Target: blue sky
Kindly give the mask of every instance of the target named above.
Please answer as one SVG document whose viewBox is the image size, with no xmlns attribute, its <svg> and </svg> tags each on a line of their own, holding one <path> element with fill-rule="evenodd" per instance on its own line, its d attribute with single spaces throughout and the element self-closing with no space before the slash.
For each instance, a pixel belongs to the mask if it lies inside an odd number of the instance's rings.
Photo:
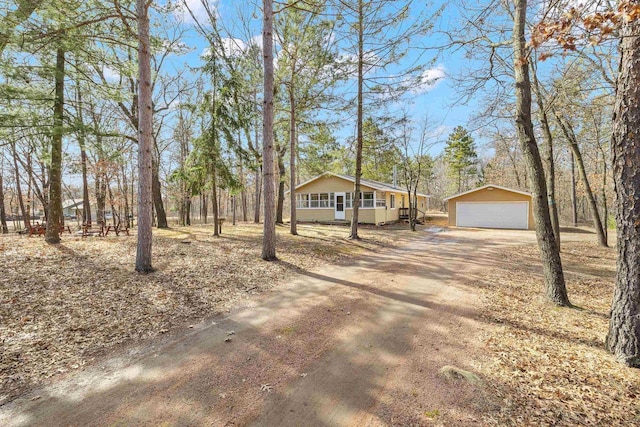
<svg viewBox="0 0 640 427">
<path fill-rule="evenodd" d="M 424 72 L 431 77 L 439 77 L 438 81 L 419 94 L 409 94 L 406 99 L 406 108 L 417 120 L 427 115 L 432 126 L 442 142 L 432 148 L 431 153 L 438 154 L 442 149 L 447 136 L 453 128 L 459 125 L 465 126 L 476 109 L 473 100 L 470 105 L 455 103 L 459 95 L 449 76 L 456 75 L 468 65 L 461 52 L 451 52 L 435 57 L 436 52 L 428 51 L 421 56 L 425 64 Z M 210 2 L 216 10 L 219 21 L 232 37 L 240 39 L 246 42 L 249 37 L 255 38 L 261 42 L 261 12 L 255 1 L 216 0 Z M 194 30 L 192 19 L 186 11 L 176 16 L 188 30 L 184 42 L 193 49 L 188 55 L 174 59 L 172 66 L 176 67 L 201 65 L 200 55 L 205 49 L 208 43 Z M 454 25 L 456 18 L 456 12 L 446 8 L 437 23 L 437 30 L 446 30 L 448 25 Z M 206 14 L 199 0 L 186 0 L 192 10 L 201 21 L 206 23 Z M 430 34 L 418 42 L 422 46 L 429 47 L 437 45 L 443 41 L 435 34 Z M 249 30 L 245 31 L 238 17 L 240 11 L 250 17 Z M 339 137 L 346 137 L 354 128 L 348 125 L 339 133 Z M 427 7 L 426 2 L 415 2 L 422 7 Z M 439 5 L 432 5 L 431 8 L 436 9 Z M 481 135 L 474 135 L 479 140 Z M 410 61 L 416 56 L 410 56 Z"/>
</svg>

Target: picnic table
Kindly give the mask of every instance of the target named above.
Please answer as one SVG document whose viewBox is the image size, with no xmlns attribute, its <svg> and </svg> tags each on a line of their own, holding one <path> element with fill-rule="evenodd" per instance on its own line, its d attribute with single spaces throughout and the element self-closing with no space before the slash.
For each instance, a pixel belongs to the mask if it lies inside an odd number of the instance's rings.
<svg viewBox="0 0 640 427">
<path fill-rule="evenodd" d="M 126 233 L 127 236 L 129 236 L 129 228 L 127 224 L 119 224 L 115 225 L 109 225 L 106 227 L 104 235 L 108 235 L 110 231 L 114 232 L 118 237 L 120 233 Z"/>
<path fill-rule="evenodd" d="M 110 232 L 115 233 L 118 237 L 121 233 L 125 233 L 128 237 L 130 235 L 129 228 L 127 224 L 117 224 L 105 225 L 101 223 L 97 226 L 93 226 L 91 222 L 83 224 L 82 230 L 82 237 L 86 237 L 92 235 L 96 235 L 100 237 L 106 237 Z"/>
<path fill-rule="evenodd" d="M 98 226 L 94 226 L 91 222 L 87 222 L 82 224 L 82 238 L 87 237 L 91 235 L 96 235 L 102 237 L 104 236 L 104 227 L 102 223 L 99 223 Z"/>
<path fill-rule="evenodd" d="M 34 225 L 28 224 L 28 235 L 31 236 L 33 235 L 44 236 L 46 232 L 46 223 L 42 223 L 36 222 Z M 59 235 L 66 231 L 70 234 L 72 233 L 70 227 L 62 224 L 60 224 L 59 229 Z"/>
<path fill-rule="evenodd" d="M 46 227 L 38 222 L 37 222 L 33 225 L 29 223 L 27 226 L 28 226 L 28 236 L 31 237 L 32 235 L 43 236 L 45 236 L 44 235 L 46 231 Z"/>
</svg>

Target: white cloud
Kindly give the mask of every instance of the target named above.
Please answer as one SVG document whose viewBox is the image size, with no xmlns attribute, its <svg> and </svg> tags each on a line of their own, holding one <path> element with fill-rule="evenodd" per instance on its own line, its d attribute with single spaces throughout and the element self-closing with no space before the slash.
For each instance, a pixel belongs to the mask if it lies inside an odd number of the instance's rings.
<svg viewBox="0 0 640 427">
<path fill-rule="evenodd" d="M 261 42 L 261 36 L 257 36 L 251 38 L 248 43 L 243 40 L 236 38 L 221 38 L 222 45 L 225 51 L 226 55 L 232 56 L 238 56 L 246 52 L 251 46 L 256 45 L 261 48 L 261 44 L 257 42 Z M 212 50 L 208 47 L 202 50 L 200 57 L 205 58 L 209 57 Z"/>
<path fill-rule="evenodd" d="M 116 70 L 107 66 L 104 66 L 102 71 L 104 76 L 107 81 L 112 82 L 116 82 L 118 81 L 120 77 L 120 73 Z"/>
<path fill-rule="evenodd" d="M 178 0 L 176 10 L 175 8 L 174 14 L 179 22 L 187 24 L 194 24 L 194 19 L 191 14 L 192 12 L 197 21 L 203 24 L 208 23 L 208 15 L 205 6 L 203 5 L 203 1 L 208 3 L 211 10 L 215 10 L 217 0 Z"/>
<path fill-rule="evenodd" d="M 420 76 L 417 85 L 410 91 L 415 95 L 420 95 L 425 93 L 437 87 L 446 77 L 446 70 L 444 65 L 440 64 L 435 67 L 425 70 Z"/>
<path fill-rule="evenodd" d="M 248 47 L 248 44 L 242 40 L 237 38 L 222 38 L 221 42 L 226 54 L 232 56 L 236 56 L 240 55 L 246 51 Z"/>
</svg>

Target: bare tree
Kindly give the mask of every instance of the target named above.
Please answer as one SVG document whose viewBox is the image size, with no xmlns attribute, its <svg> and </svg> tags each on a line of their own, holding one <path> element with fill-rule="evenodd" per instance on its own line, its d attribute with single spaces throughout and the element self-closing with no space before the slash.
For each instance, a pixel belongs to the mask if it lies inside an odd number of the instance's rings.
<svg viewBox="0 0 640 427">
<path fill-rule="evenodd" d="M 554 233 L 550 217 L 544 171 L 533 129 L 531 106 L 531 84 L 529 76 L 529 57 L 525 37 L 525 33 L 527 6 L 527 0 L 515 0 L 513 36 L 514 64 L 516 103 L 516 125 L 518 137 L 524 155 L 531 184 L 537 238 L 541 256 L 547 297 L 555 304 L 561 306 L 571 306 L 566 289 L 558 245 Z"/>
<path fill-rule="evenodd" d="M 273 126 L 274 122 L 274 74 L 273 51 L 273 0 L 263 0 L 263 30 L 262 35 L 264 62 L 264 89 L 263 112 L 263 142 L 262 161 L 264 204 L 264 213 L 262 259 L 269 261 L 277 259 L 276 254 L 275 194 L 274 146 Z"/>
<path fill-rule="evenodd" d="M 546 101 L 543 95 L 537 76 L 536 57 L 530 62 L 531 68 L 533 84 L 533 90 L 535 94 L 538 106 L 538 115 L 544 140 L 544 161 L 546 182 L 551 221 L 558 248 L 561 248 L 559 217 L 558 212 L 558 208 L 556 200 L 555 183 L 554 143 L 547 112 Z"/>
<path fill-rule="evenodd" d="M 0 234 L 8 234 L 8 229 L 6 220 L 5 203 L 4 191 L 3 178 L 4 168 L 2 167 L 4 162 L 4 157 L 0 161 Z"/>
<path fill-rule="evenodd" d="M 416 142 L 413 137 L 413 133 L 410 124 L 406 118 L 402 122 L 402 133 L 399 138 L 402 155 L 402 181 L 406 187 L 409 200 L 409 221 L 411 230 L 416 232 L 416 226 L 418 214 L 418 200 L 417 193 L 423 179 L 426 171 L 432 167 L 432 159 L 428 154 L 428 150 L 434 146 L 437 142 L 431 141 L 433 129 L 429 127 L 429 122 L 428 117 L 425 117 L 422 123 L 421 132 Z"/>
<path fill-rule="evenodd" d="M 152 97 L 150 36 L 148 11 L 152 0 L 136 0 L 136 10 L 138 26 L 138 62 L 139 100 L 138 155 L 138 231 L 136 263 L 135 269 L 139 272 L 147 273 L 152 271 L 152 227 L 153 203 L 152 188 L 153 126 Z"/>
<path fill-rule="evenodd" d="M 60 226 L 63 220 L 62 203 L 62 150 L 64 107 L 65 50 L 61 45 L 57 48 L 56 55 L 55 82 L 54 115 L 54 123 L 51 148 L 51 156 L 49 172 L 49 204 L 47 216 L 47 225 L 45 237 L 46 242 L 56 244 L 60 242 Z"/>
</svg>

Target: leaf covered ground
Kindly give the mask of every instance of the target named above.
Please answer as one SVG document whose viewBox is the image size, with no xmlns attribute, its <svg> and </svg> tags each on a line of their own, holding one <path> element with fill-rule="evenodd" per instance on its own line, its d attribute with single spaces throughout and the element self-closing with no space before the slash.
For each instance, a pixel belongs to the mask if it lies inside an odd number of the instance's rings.
<svg viewBox="0 0 640 427">
<path fill-rule="evenodd" d="M 594 242 L 563 242 L 562 255 L 569 296 L 576 309 L 558 308 L 551 305 L 542 298 L 543 288 L 540 263 L 537 246 L 531 245 L 500 249 L 499 259 L 504 262 L 485 270 L 475 283 L 482 288 L 484 320 L 496 327 L 485 338 L 490 361 L 482 367 L 482 372 L 499 403 L 494 413 L 487 414 L 487 422 L 492 425 L 587 426 L 623 426 L 640 425 L 640 372 L 618 364 L 604 348 L 615 273 L 615 249 L 598 247 Z"/>
<path fill-rule="evenodd" d="M 328 263 L 351 263 L 354 256 L 393 246 L 403 246 L 420 234 L 410 233 L 405 226 L 361 229 L 362 241 L 347 241 L 347 227 L 300 226 L 301 237 L 288 236 L 288 228 L 278 228 L 279 262 L 267 263 L 260 260 L 261 227 L 251 224 L 225 228 L 222 238 L 211 237 L 211 227 L 198 226 L 157 231 L 154 240 L 154 264 L 158 271 L 147 276 L 134 273 L 135 237 L 80 238 L 66 236 L 62 246 L 46 245 L 42 239 L 17 236 L 0 238 L 0 405 L 32 387 L 77 370 L 122 347 L 145 342 L 162 334 L 178 334 L 196 322 L 225 312 L 253 294 L 269 290 L 290 273 Z M 482 357 L 475 366 L 486 401 L 483 425 L 614 426 L 640 425 L 640 372 L 618 364 L 604 348 L 615 270 L 615 250 L 596 247 L 589 234 L 563 243 L 562 255 L 570 298 L 577 308 L 556 308 L 545 301 L 537 246 L 510 239 L 505 245 L 483 245 L 493 234 L 470 229 L 450 241 L 474 235 L 480 248 L 490 252 L 490 262 L 480 263 L 463 287 L 481 296 L 480 320 L 484 322 Z M 444 226 L 437 218 L 428 222 L 425 228 Z M 440 416 L 434 412 L 426 416 L 438 425 Z"/>
<path fill-rule="evenodd" d="M 62 245 L 47 245 L 42 238 L 13 235 L 0 237 L 0 386 L 0 405 L 32 387 L 46 382 L 49 378 L 79 369 L 119 346 L 136 343 L 186 327 L 191 323 L 223 313 L 250 295 L 269 289 L 285 276 L 299 269 L 308 269 L 324 263 L 338 263 L 362 252 L 396 244 L 409 235 L 410 231 L 361 228 L 361 241 L 349 241 L 347 227 L 299 226 L 300 237 L 289 236 L 287 227 L 278 228 L 278 261 L 269 263 L 260 259 L 262 229 L 260 225 L 245 224 L 225 227 L 221 238 L 212 237 L 212 227 L 198 226 L 154 231 L 153 256 L 155 273 L 143 275 L 134 272 L 136 236 L 82 237 L 64 235 Z"/>
</svg>

